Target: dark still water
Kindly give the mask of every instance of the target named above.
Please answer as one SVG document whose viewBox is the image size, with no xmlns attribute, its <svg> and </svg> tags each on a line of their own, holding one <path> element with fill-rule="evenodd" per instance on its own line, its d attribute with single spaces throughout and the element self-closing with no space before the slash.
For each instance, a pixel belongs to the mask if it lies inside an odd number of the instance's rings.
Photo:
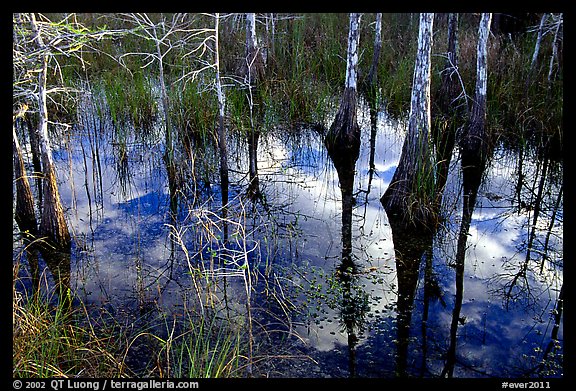
<svg viewBox="0 0 576 391">
<path fill-rule="evenodd" d="M 551 162 L 545 166 L 528 148 L 522 155 L 523 184 L 518 187 L 519 152 L 496 149 L 481 185 L 467 241 L 461 311 L 453 313 L 456 293 L 455 257 L 462 210 L 461 168 L 457 151 L 453 156 L 442 208 L 445 219 L 436 234 L 427 240 L 416 233 L 394 233 L 379 199 L 389 185 L 400 156 L 407 123 L 390 118 L 384 110 L 372 122 L 366 106 L 358 114 L 363 137 L 354 183 L 355 202 L 352 211 L 352 249 L 353 273 L 342 272 L 342 203 L 338 177 L 319 134 L 306 127 L 274 127 L 261 135 L 258 153 L 259 181 L 263 199 L 253 203 L 246 195 L 248 154 L 244 140 L 229 139 L 231 177 L 230 206 L 225 222 L 222 218 L 216 153 L 206 149 L 176 157 L 183 167 L 177 219 L 171 217 L 162 132 L 155 128 L 139 137 L 90 117 L 54 145 L 61 196 L 74 241 L 70 281 L 75 294 L 94 314 L 105 313 L 119 324 L 160 330 L 187 311 L 216 313 L 233 327 L 249 335 L 253 375 L 275 377 L 440 377 L 449 363 L 447 352 L 454 346 L 453 377 L 562 377 L 563 325 L 561 315 L 556 343 L 552 338 L 562 283 L 563 245 L 561 178 L 561 165 Z M 127 359 L 132 366 L 145 365 L 138 352 L 147 350 L 135 343 Z M 228 225 L 228 242 L 223 241 L 223 224 Z M 376 136 L 371 157 L 371 129 Z M 457 329 L 450 328 L 456 315 Z M 369 170 L 372 156 L 375 170 Z"/>
</svg>

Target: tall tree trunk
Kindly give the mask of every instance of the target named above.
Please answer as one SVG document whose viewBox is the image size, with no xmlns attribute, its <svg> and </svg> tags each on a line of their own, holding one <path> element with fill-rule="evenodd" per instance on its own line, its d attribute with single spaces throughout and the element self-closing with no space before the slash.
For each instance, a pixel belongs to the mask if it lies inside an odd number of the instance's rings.
<svg viewBox="0 0 576 391">
<path fill-rule="evenodd" d="M 342 226 L 343 257 L 346 257 L 350 244 L 348 239 L 351 234 L 351 213 L 353 202 L 354 173 L 356 161 L 359 155 L 360 143 L 360 129 L 358 125 L 356 112 L 357 106 L 357 72 L 359 37 L 359 26 L 361 18 L 361 14 L 351 13 L 349 17 L 349 27 L 347 57 L 347 65 L 345 87 L 338 112 L 324 140 L 328 153 L 337 171 L 343 201 Z M 350 213 L 343 213 L 350 208 Z"/>
<path fill-rule="evenodd" d="M 484 130 L 486 109 L 487 71 L 487 44 L 491 18 L 491 13 L 483 13 L 480 21 L 477 51 L 477 75 L 475 97 L 472 108 L 471 118 L 465 129 L 464 137 L 460 141 L 463 176 L 463 208 L 461 225 L 458 238 L 456 258 L 455 263 L 456 275 L 455 279 L 456 293 L 450 332 L 450 342 L 446 359 L 446 363 L 441 376 L 452 377 L 456 360 L 457 332 L 458 326 L 464 319 L 460 316 L 463 301 L 465 257 L 469 230 L 471 223 L 477 194 L 490 148 L 490 143 Z"/>
<path fill-rule="evenodd" d="M 382 13 L 377 13 L 376 16 L 375 27 L 374 50 L 372 62 L 371 67 L 369 71 L 367 83 L 369 88 L 375 85 L 377 81 L 377 69 L 381 50 L 382 44 Z"/>
<path fill-rule="evenodd" d="M 40 157 L 40 152 L 37 129 L 37 124 L 34 124 L 31 114 L 26 114 L 24 118 L 28 128 L 29 137 L 32 156 L 32 161 L 34 169 L 34 173 L 33 176 L 36 177 L 36 188 L 38 196 L 38 205 L 39 211 L 41 214 L 42 198 L 42 169 Z"/>
<path fill-rule="evenodd" d="M 48 65 L 48 48 L 44 45 L 40 30 L 39 29 L 34 14 L 31 14 L 31 25 L 35 41 L 39 50 L 44 52 L 41 58 L 40 71 L 38 75 L 38 101 L 39 119 L 38 134 L 40 145 L 41 156 L 45 177 L 45 182 L 43 186 L 43 202 L 42 215 L 39 230 L 39 235 L 47 237 L 50 242 L 58 247 L 62 250 L 69 251 L 71 247 L 71 239 L 63 210 L 57 185 L 55 168 L 52 156 L 52 150 L 48 133 L 48 114 L 46 102 L 46 84 Z"/>
<path fill-rule="evenodd" d="M 458 103 L 459 98 L 462 91 L 458 78 L 458 14 L 451 12 L 448 16 L 448 37 L 446 59 L 442 74 L 442 83 L 438 100 L 439 112 L 435 114 L 435 119 L 432 130 L 432 134 L 436 148 L 437 173 L 436 178 L 436 207 L 441 205 L 444 188 L 447 180 L 449 168 L 456 139 L 456 130 L 460 125 L 460 118 L 464 112 L 464 106 Z"/>
<path fill-rule="evenodd" d="M 421 13 L 418 41 L 418 48 L 414 72 L 408 128 L 400 159 L 392 180 L 386 191 L 381 198 L 381 202 L 388 215 L 401 215 L 407 223 L 425 226 L 435 225 L 436 217 L 429 206 L 433 203 L 434 191 L 434 177 L 430 139 L 430 76 L 433 23 L 434 13 Z"/>
<path fill-rule="evenodd" d="M 215 41 L 214 46 L 216 74 L 216 88 L 219 112 L 218 119 L 218 130 L 217 135 L 220 158 L 220 178 L 222 202 L 223 235 L 225 243 L 228 239 L 228 227 L 226 219 L 227 219 L 229 188 L 229 182 L 228 161 L 226 139 L 226 134 L 224 125 L 225 107 L 225 97 L 222 88 L 220 77 L 219 41 L 219 22 L 220 16 L 217 12 L 215 16 Z"/>
<path fill-rule="evenodd" d="M 258 126 L 254 118 L 254 107 L 259 107 L 259 102 L 255 102 L 253 90 L 263 77 L 264 73 L 264 64 L 261 52 L 258 43 L 256 32 L 256 20 L 254 12 L 246 14 L 246 50 L 245 61 L 243 65 L 245 81 L 248 87 L 249 91 L 248 97 L 250 109 L 250 126 L 247 137 L 249 157 L 249 185 L 248 192 L 251 198 L 257 199 L 262 197 L 259 186 L 257 157 L 258 159 L 258 144 L 260 133 Z"/>
<path fill-rule="evenodd" d="M 481 181 L 481 177 L 484 171 L 486 162 L 491 149 L 491 141 L 485 128 L 486 112 L 487 77 L 487 47 L 490 28 L 491 17 L 491 13 L 483 13 L 481 17 L 477 50 L 477 74 L 475 92 L 475 97 L 472 107 L 469 123 L 465 126 L 464 131 L 460 140 L 460 149 L 462 160 L 464 200 L 466 208 L 472 208 L 476 198 L 476 193 Z"/>
<path fill-rule="evenodd" d="M 21 231 L 23 236 L 32 240 L 36 239 L 38 234 L 36 217 L 34 209 L 34 200 L 32 192 L 25 169 L 20 146 L 15 129 L 13 124 L 13 164 L 15 176 L 16 190 L 16 198 L 15 219 Z"/>
<path fill-rule="evenodd" d="M 358 58 L 359 36 L 359 26 L 362 15 L 355 13 L 351 13 L 349 19 L 349 27 L 346 76 L 344 92 L 341 99 L 339 108 L 334 120 L 324 140 L 328 153 L 334 164 L 339 176 L 341 189 L 347 189 L 351 187 L 346 183 L 342 183 L 351 176 L 346 174 L 346 171 L 353 170 L 359 155 L 360 143 L 360 128 L 357 122 L 357 74 Z"/>
<path fill-rule="evenodd" d="M 171 216 L 174 221 L 177 217 L 178 197 L 178 182 L 177 173 L 174 156 L 174 142 L 173 131 L 170 119 L 169 108 L 169 101 L 165 77 L 164 64 L 163 59 L 164 55 L 161 48 L 161 41 L 158 37 L 156 26 L 152 29 L 156 51 L 156 55 L 158 59 L 160 85 L 164 119 L 165 129 L 165 150 L 163 158 L 166 165 L 169 189 L 170 209 Z M 162 20 L 162 25 L 165 25 L 164 20 Z"/>
<path fill-rule="evenodd" d="M 18 141 L 16 132 L 13 123 L 13 163 L 15 176 L 16 190 L 16 196 L 15 219 L 20 230 L 24 245 L 32 279 L 32 283 L 34 290 L 38 289 L 39 282 L 38 249 L 34 241 L 38 238 L 38 230 L 37 221 L 34 209 L 34 199 L 24 166 L 21 149 Z"/>
<path fill-rule="evenodd" d="M 554 36 L 552 46 L 552 54 L 550 58 L 548 77 L 547 78 L 549 88 L 552 80 L 552 76 L 554 68 L 554 61 L 558 62 L 558 37 L 560 29 L 563 23 L 563 14 L 559 14 L 557 17 Z"/>
<path fill-rule="evenodd" d="M 246 13 L 246 49 L 244 63 L 242 64 L 243 74 L 247 83 L 256 84 L 264 77 L 264 62 L 261 50 L 259 46 L 256 29 L 256 13 Z"/>
<path fill-rule="evenodd" d="M 536 66 L 540 49 L 544 29 L 544 25 L 547 18 L 547 13 L 543 13 L 540 22 L 538 30 L 537 37 L 535 44 L 533 53 L 529 69 L 527 78 L 526 79 L 526 93 L 530 85 L 533 73 Z"/>
</svg>

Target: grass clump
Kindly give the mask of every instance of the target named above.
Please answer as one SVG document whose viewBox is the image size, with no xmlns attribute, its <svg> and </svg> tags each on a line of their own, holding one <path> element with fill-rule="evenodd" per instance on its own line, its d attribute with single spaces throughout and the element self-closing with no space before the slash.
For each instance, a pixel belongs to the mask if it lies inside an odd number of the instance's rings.
<svg viewBox="0 0 576 391">
<path fill-rule="evenodd" d="M 241 351 L 247 344 L 242 338 L 242 327 L 237 327 L 216 315 L 196 315 L 190 312 L 169 317 L 160 312 L 159 321 L 153 325 L 126 326 L 113 319 L 98 319 L 81 304 L 76 304 L 71 308 L 61 303 L 54 289 L 45 294 L 43 286 L 35 295 L 21 288 L 25 283 L 18 275 L 18 264 L 14 265 L 13 301 L 13 378 L 60 378 L 79 377 L 92 378 L 147 377 L 152 376 L 164 378 L 221 378 L 242 376 L 249 359 Z M 134 357 L 134 347 L 143 344 L 148 353 L 144 365 L 141 357 Z M 139 362 L 137 367 L 128 363 L 135 358 Z"/>
<path fill-rule="evenodd" d="M 71 377 L 75 376 L 90 377 L 123 377 L 129 374 L 118 357 L 119 347 L 110 335 L 98 336 L 88 321 L 88 326 L 81 326 L 79 321 L 85 314 L 79 309 L 68 310 L 68 307 L 58 301 L 53 290 L 46 295 L 41 293 L 30 295 L 17 289 L 19 278 L 15 278 L 13 286 L 13 377 L 24 378 Z M 16 266 L 14 276 L 17 275 L 18 264 Z"/>
</svg>

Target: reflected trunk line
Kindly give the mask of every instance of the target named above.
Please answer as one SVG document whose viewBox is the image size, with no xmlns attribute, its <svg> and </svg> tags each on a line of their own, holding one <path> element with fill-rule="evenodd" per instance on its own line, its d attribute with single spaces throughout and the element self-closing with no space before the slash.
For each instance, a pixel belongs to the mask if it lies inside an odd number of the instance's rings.
<svg viewBox="0 0 576 391">
<path fill-rule="evenodd" d="M 117 177 L 120 187 L 122 197 L 127 198 L 131 195 L 131 177 L 130 170 L 128 162 L 128 154 L 126 146 L 126 142 L 125 138 L 119 140 L 118 137 L 123 137 L 123 135 L 116 132 L 117 141 L 114 144 L 114 153 L 116 173 Z"/>
<path fill-rule="evenodd" d="M 92 169 L 93 191 L 95 198 L 97 208 L 96 209 L 98 212 L 99 208 L 102 212 L 102 218 L 103 216 L 103 186 L 102 171 L 100 157 L 100 149 L 99 138 L 97 132 L 97 128 L 95 116 L 92 113 L 92 129 L 94 133 L 93 137 L 90 129 L 87 129 L 88 139 L 89 137 L 89 143 L 91 147 L 92 163 Z M 96 163 L 94 166 L 94 162 Z"/>
<path fill-rule="evenodd" d="M 551 332 L 550 339 L 542 356 L 538 365 L 523 374 L 524 377 L 528 377 L 531 375 L 536 374 L 536 376 L 546 376 L 541 372 L 546 370 L 546 366 L 552 364 L 547 361 L 550 355 L 561 349 L 559 342 L 558 335 L 563 312 L 563 302 L 564 286 L 563 283 L 556 301 L 555 307 L 552 311 L 554 318 L 554 324 Z"/>
<path fill-rule="evenodd" d="M 532 247 L 535 239 L 536 233 L 536 228 L 537 224 L 540 214 L 543 197 L 542 197 L 544 190 L 547 175 L 549 160 L 548 156 L 544 156 L 543 159 L 542 171 L 535 201 L 533 218 L 531 231 L 527 247 L 526 259 L 525 263 L 527 264 L 530 259 Z"/>
<path fill-rule="evenodd" d="M 378 111 L 374 104 L 370 104 L 370 115 L 371 129 L 370 138 L 369 171 L 369 175 L 370 173 L 368 184 L 368 188 L 367 193 L 369 193 L 372 179 L 372 175 L 376 169 L 375 164 L 375 152 L 376 146 L 377 126 Z"/>
<path fill-rule="evenodd" d="M 455 268 L 455 285 L 456 289 L 455 300 L 450 329 L 450 342 L 446 357 L 446 362 L 440 377 L 445 377 L 452 378 L 456 361 L 457 337 L 458 324 L 464 324 L 465 318 L 460 316 L 463 301 L 464 281 L 465 260 L 468 236 L 473 214 L 475 207 L 477 195 L 485 165 L 485 159 L 474 165 L 466 165 L 463 159 L 463 181 L 464 185 L 463 208 L 462 219 L 458 237 L 456 257 L 454 266 Z"/>
<path fill-rule="evenodd" d="M 92 203 L 88 181 L 88 164 L 86 159 L 86 155 L 84 145 L 82 141 L 80 141 L 82 153 L 84 169 L 84 185 L 86 192 L 88 202 L 89 214 L 89 226 L 93 237 L 94 235 L 93 223 L 92 214 L 93 216 L 92 207 Z"/>
<path fill-rule="evenodd" d="M 410 340 L 410 329 L 415 296 L 419 275 L 420 264 L 423 256 L 430 253 L 434 235 L 434 231 L 428 230 L 416 229 L 415 226 L 407 225 L 401 216 L 392 215 L 389 219 L 396 260 L 396 267 L 398 287 L 397 314 L 397 337 L 395 365 L 395 372 L 397 377 L 408 377 L 408 356 Z M 421 326 L 425 329 L 425 321 Z"/>
<path fill-rule="evenodd" d="M 551 340 L 548 344 L 545 352 L 541 361 L 545 362 L 552 350 L 552 348 L 557 349 L 556 345 L 558 342 L 558 336 L 560 325 L 561 320 L 563 312 L 563 301 L 564 285 L 562 284 L 557 300 L 555 310 L 553 311 L 554 317 L 554 325 L 551 334 Z"/>
<path fill-rule="evenodd" d="M 506 309 L 509 305 L 509 301 L 513 299 L 512 291 L 517 285 L 520 278 L 524 279 L 528 292 L 530 289 L 527 274 L 529 265 L 531 260 L 531 254 L 533 249 L 534 241 L 536 237 L 536 232 L 538 220 L 540 216 L 541 206 L 543 198 L 543 194 L 546 181 L 549 161 L 548 156 L 543 156 L 542 169 L 533 209 L 532 224 L 528 240 L 525 259 L 521 266 L 519 271 L 515 274 L 508 286 L 506 294 Z M 541 255 L 545 260 L 545 252 Z M 542 261 L 541 267 L 542 269 L 543 262 Z"/>
<path fill-rule="evenodd" d="M 260 190 L 258 172 L 258 165 L 257 161 L 258 155 L 258 143 L 260 135 L 260 131 L 255 129 L 250 129 L 249 134 L 247 139 L 248 143 L 249 161 L 249 181 L 248 192 L 250 196 L 253 200 L 262 199 L 262 194 Z"/>
<path fill-rule="evenodd" d="M 39 246 L 41 255 L 54 279 L 56 291 L 60 299 L 60 303 L 66 313 L 72 310 L 72 306 L 71 275 L 71 249 L 60 249 L 52 245 L 48 242 L 41 242 L 43 243 Z"/>
<path fill-rule="evenodd" d="M 353 280 L 357 272 L 357 267 L 352 258 L 352 221 L 353 209 L 355 201 L 353 193 L 355 176 L 355 168 L 359 153 L 359 134 L 360 130 L 356 122 L 356 101 L 355 90 L 347 88 L 342 99 L 340 109 L 328 135 L 324 139 L 328 154 L 336 169 L 342 198 L 341 237 L 342 248 L 341 253 L 341 262 L 336 271 L 337 277 L 342 284 L 343 290 L 340 305 L 340 317 L 347 334 L 349 377 L 357 377 L 357 369 L 356 346 L 359 340 L 356 332 L 362 328 L 365 312 L 368 310 L 361 301 L 365 296 L 353 294 L 352 287 Z M 352 146 L 346 142 L 346 138 L 352 138 Z"/>
<path fill-rule="evenodd" d="M 376 139 L 377 135 L 377 122 L 378 112 L 376 106 L 375 108 L 376 103 L 372 100 L 369 101 L 370 109 L 371 132 L 370 135 L 369 160 L 368 181 L 366 190 L 359 189 L 358 192 L 363 192 L 365 196 L 363 218 L 364 223 L 362 224 L 361 228 L 363 231 L 366 218 L 367 209 L 369 201 L 369 196 L 375 171 L 376 171 L 375 162 Z"/>
<path fill-rule="evenodd" d="M 549 240 L 556 220 L 556 216 L 559 209 L 563 194 L 563 184 L 560 188 L 554 207 L 553 211 L 547 231 L 544 244 L 543 249 L 542 259 L 540 269 L 540 273 L 542 275 L 546 260 L 549 259 L 548 252 Z"/>
<path fill-rule="evenodd" d="M 465 318 L 460 316 L 463 298 L 465 260 L 467 239 L 478 192 L 486 166 L 488 160 L 493 151 L 492 138 L 485 128 L 486 112 L 487 72 L 487 46 L 492 16 L 492 13 L 482 13 L 478 33 L 476 75 L 475 98 L 471 108 L 470 117 L 459 140 L 463 181 L 463 206 L 461 226 L 459 231 L 455 264 L 455 280 L 456 294 L 450 330 L 450 342 L 446 357 L 446 362 L 440 377 L 448 377 L 452 379 L 456 360 L 457 330 L 459 323 L 464 324 Z"/>
<path fill-rule="evenodd" d="M 523 203 L 521 195 L 522 190 L 524 183 L 525 174 L 523 172 L 524 148 L 523 142 L 519 144 L 518 158 L 518 180 L 515 189 L 517 199 L 518 209 L 518 216 L 521 212 Z"/>
<path fill-rule="evenodd" d="M 459 103 L 462 99 L 466 99 L 466 95 L 459 82 L 458 59 L 457 51 L 458 47 L 458 13 L 449 13 L 447 16 L 448 27 L 446 60 L 441 75 L 441 87 L 438 99 L 438 104 L 439 108 L 438 112 L 433 113 L 435 118 L 432 122 L 432 137 L 436 150 L 437 177 L 435 201 L 439 208 L 442 202 L 443 192 L 448 178 L 448 174 L 456 139 L 457 130 L 461 125 L 467 103 L 463 102 Z"/>
<path fill-rule="evenodd" d="M 437 298 L 441 300 L 443 306 L 445 307 L 445 304 L 442 298 L 437 281 L 435 281 L 433 271 L 433 250 L 431 245 L 425 252 L 424 287 L 421 333 L 422 335 L 422 363 L 421 365 L 420 376 L 424 377 L 428 371 L 427 364 L 427 355 L 428 351 L 427 336 L 428 322 L 430 301 L 435 298 Z"/>
</svg>

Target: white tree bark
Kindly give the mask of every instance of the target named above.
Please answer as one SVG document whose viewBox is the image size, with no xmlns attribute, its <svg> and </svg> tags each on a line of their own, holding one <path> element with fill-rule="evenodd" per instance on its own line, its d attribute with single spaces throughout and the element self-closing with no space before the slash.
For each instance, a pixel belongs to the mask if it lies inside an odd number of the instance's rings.
<svg viewBox="0 0 576 391">
<path fill-rule="evenodd" d="M 246 42 L 248 47 L 249 52 L 253 52 L 258 46 L 256 31 L 256 22 L 255 13 L 246 13 L 246 29 L 247 33 Z"/>
<path fill-rule="evenodd" d="M 477 77 L 475 91 L 475 101 L 473 105 L 472 121 L 483 125 L 485 121 L 486 111 L 487 79 L 487 60 L 488 40 L 492 15 L 491 13 L 483 13 L 481 17 L 478 33 L 479 35 L 477 47 L 477 62 L 476 71 Z"/>
<path fill-rule="evenodd" d="M 409 161 L 417 161 L 421 156 L 423 149 L 428 148 L 431 123 L 430 104 L 430 86 L 431 56 L 433 25 L 434 13 L 422 13 L 420 16 L 420 24 L 418 40 L 418 48 L 414 71 L 409 120 L 408 138 Z"/>
<path fill-rule="evenodd" d="M 549 85 L 551 81 L 554 65 L 554 60 L 557 59 L 558 55 L 558 37 L 560 29 L 563 23 L 563 15 L 559 14 L 557 18 L 554 37 L 552 45 L 552 54 L 550 59 L 549 70 L 547 79 Z"/>
<path fill-rule="evenodd" d="M 434 179 L 430 133 L 431 120 L 430 115 L 430 85 L 431 51 L 433 40 L 433 13 L 420 13 L 417 56 L 415 61 L 408 129 L 399 163 L 389 187 L 381 198 L 381 202 L 390 218 L 395 215 L 399 217 L 408 216 L 409 221 L 427 226 L 436 219 L 429 206 L 434 196 Z"/>
<path fill-rule="evenodd" d="M 361 18 L 361 14 L 357 13 L 351 13 L 349 19 L 349 34 L 348 38 L 347 61 L 345 88 L 350 88 L 357 89 L 357 74 L 358 58 L 359 36 L 359 27 Z"/>
<path fill-rule="evenodd" d="M 377 79 L 377 70 L 378 62 L 381 50 L 382 42 L 382 13 L 377 13 L 376 16 L 375 27 L 374 50 L 373 58 L 371 66 L 368 77 L 368 85 L 371 85 L 375 83 Z"/>
<path fill-rule="evenodd" d="M 544 26 L 545 22 L 547 18 L 547 14 L 545 13 L 544 13 L 541 18 L 541 19 L 538 30 L 537 38 L 535 44 L 534 50 L 530 66 L 530 71 L 533 71 L 532 70 L 536 64 L 539 53 L 541 43 L 543 34 Z"/>
</svg>

